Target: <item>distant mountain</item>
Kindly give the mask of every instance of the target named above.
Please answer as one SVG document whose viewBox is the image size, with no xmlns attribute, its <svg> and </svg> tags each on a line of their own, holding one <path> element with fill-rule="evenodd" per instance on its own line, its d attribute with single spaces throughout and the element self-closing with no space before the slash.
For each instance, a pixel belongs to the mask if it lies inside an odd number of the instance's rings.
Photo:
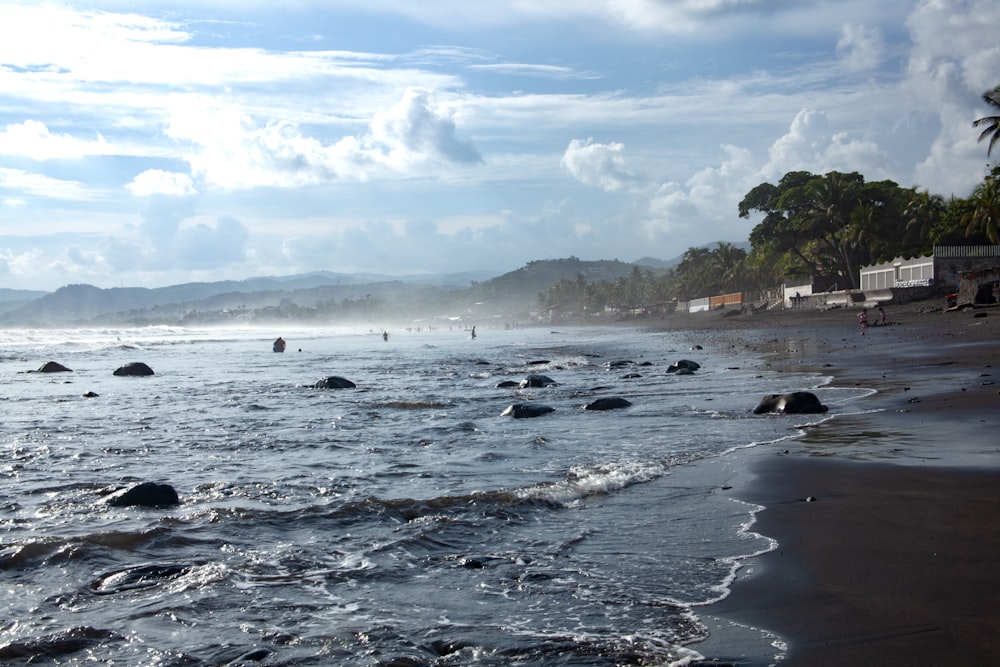
<svg viewBox="0 0 1000 667">
<path fill-rule="evenodd" d="M 0 309 L 0 326 L 54 327 L 107 325 L 134 326 L 161 324 L 204 325 L 298 320 L 320 324 L 351 321 L 411 321 L 430 318 L 503 317 L 519 318 L 535 307 L 539 296 L 561 280 L 575 281 L 581 277 L 589 283 L 612 282 L 639 269 L 661 270 L 678 264 L 681 258 L 665 261 L 647 257 L 634 264 L 615 260 L 583 261 L 576 257 L 533 261 L 503 275 L 480 272 L 398 277 L 375 274 L 347 274 L 320 272 L 281 277 L 258 277 L 245 280 L 182 284 L 159 288 L 123 287 L 105 289 L 82 284 L 64 286 L 51 293 L 30 293 L 30 301 L 10 301 L 11 308 Z"/>
<path fill-rule="evenodd" d="M 16 310 L 30 302 L 47 294 L 45 291 L 25 290 L 19 290 L 4 288 L 0 288 L 0 315 Z"/>
<path fill-rule="evenodd" d="M 0 304 L 15 302 L 22 302 L 27 301 L 44 296 L 48 292 L 31 290 L 21 290 L 4 288 L 0 288 Z"/>
</svg>

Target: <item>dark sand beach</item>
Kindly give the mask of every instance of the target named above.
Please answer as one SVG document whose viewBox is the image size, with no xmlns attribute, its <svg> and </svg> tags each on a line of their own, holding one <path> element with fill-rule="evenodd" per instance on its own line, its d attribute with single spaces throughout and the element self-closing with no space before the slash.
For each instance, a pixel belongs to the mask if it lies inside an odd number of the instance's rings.
<svg viewBox="0 0 1000 667">
<path fill-rule="evenodd" d="M 735 347 L 765 354 L 773 370 L 814 368 L 834 377 L 833 386 L 867 386 L 877 391 L 865 401 L 871 412 L 839 417 L 808 429 L 804 438 L 753 454 L 751 472 L 728 491 L 733 497 L 764 506 L 752 530 L 777 540 L 778 548 L 745 564 L 726 599 L 699 610 L 699 615 L 771 632 L 787 650 L 782 665 L 983 665 L 1000 663 L 1000 348 L 1000 308 L 943 312 L 938 301 L 887 306 L 889 325 L 872 327 L 861 337 L 855 310 L 783 312 L 725 317 L 722 313 L 675 315 L 661 322 L 663 327 L 687 329 L 716 347 Z M 707 656 L 706 664 L 758 665 L 760 659 L 739 654 L 739 641 L 727 642 L 724 629 L 702 645 L 692 646 Z"/>
</svg>

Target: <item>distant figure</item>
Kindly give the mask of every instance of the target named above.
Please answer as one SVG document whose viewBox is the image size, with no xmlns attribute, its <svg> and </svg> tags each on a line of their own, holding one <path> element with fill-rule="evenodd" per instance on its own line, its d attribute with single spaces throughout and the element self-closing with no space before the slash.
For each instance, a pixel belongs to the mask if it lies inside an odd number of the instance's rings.
<svg viewBox="0 0 1000 667">
<path fill-rule="evenodd" d="M 472 339 L 476 339 L 476 328 L 477 327 L 473 326 L 471 332 L 471 337 Z"/>
<path fill-rule="evenodd" d="M 879 325 L 887 325 L 887 317 L 885 312 L 882 306 L 878 306 L 879 318 Z"/>
<path fill-rule="evenodd" d="M 273 352 L 278 353 L 284 353 L 286 346 L 286 342 L 280 337 L 274 341 L 273 346 Z"/>
<path fill-rule="evenodd" d="M 382 334 L 383 340 L 383 341 L 387 342 L 389 338 L 389 335 L 387 331 L 383 331 L 383 336 Z"/>
<path fill-rule="evenodd" d="M 858 318 L 861 331 L 861 335 L 865 335 L 868 325 L 868 316 L 867 309 L 863 308 L 861 312 L 858 314 Z"/>
</svg>

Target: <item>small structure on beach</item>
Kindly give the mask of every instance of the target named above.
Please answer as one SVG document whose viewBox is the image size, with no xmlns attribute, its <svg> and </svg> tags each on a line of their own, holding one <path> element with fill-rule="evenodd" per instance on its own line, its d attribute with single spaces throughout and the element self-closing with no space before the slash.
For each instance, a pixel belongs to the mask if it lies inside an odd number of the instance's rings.
<svg viewBox="0 0 1000 667">
<path fill-rule="evenodd" d="M 996 305 L 1000 302 L 1000 266 L 995 266 L 988 269 L 970 272 L 961 276 L 954 308 L 959 309 L 969 307 Z"/>
</svg>

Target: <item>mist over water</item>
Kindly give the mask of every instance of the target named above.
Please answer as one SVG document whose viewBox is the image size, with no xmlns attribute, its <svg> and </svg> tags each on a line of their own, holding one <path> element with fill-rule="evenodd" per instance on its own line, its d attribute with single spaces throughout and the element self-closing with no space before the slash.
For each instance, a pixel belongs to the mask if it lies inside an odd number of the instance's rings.
<svg viewBox="0 0 1000 667">
<path fill-rule="evenodd" d="M 154 329 L 0 332 L 0 479 L 0 574 L 5 585 L 0 617 L 0 661 L 113 662 L 120 664 L 565 665 L 668 664 L 690 658 L 688 644 L 705 634 L 694 606 L 724 595 L 737 559 L 770 548 L 770 541 L 746 531 L 753 510 L 721 492 L 727 451 L 796 436 L 795 421 L 749 414 L 762 393 L 813 388 L 827 404 L 853 400 L 853 395 L 823 389 L 824 377 L 773 373 L 735 351 L 692 350 L 689 335 L 611 328 L 480 330 L 477 340 L 461 329 L 389 332 L 308 329 L 277 331 Z M 110 507 L 107 493 L 144 481 L 173 484 L 183 502 L 170 508 Z M 533 420 L 501 416 L 515 402 L 539 402 L 556 410 Z M 496 384 L 544 373 L 558 384 L 538 389 L 499 389 Z M 144 378 L 113 377 L 112 370 L 132 360 L 148 363 L 157 374 Z M 624 396 L 633 406 L 601 413 L 581 406 L 602 396 Z M 355 389 L 319 390 L 311 385 L 328 374 L 351 379 Z M 667 366 L 685 357 L 703 365 L 694 376 L 668 375 Z M 27 374 L 51 359 L 74 369 L 72 373 Z M 271 341 L 280 334 L 289 342 L 285 354 L 271 353 Z"/>
</svg>

